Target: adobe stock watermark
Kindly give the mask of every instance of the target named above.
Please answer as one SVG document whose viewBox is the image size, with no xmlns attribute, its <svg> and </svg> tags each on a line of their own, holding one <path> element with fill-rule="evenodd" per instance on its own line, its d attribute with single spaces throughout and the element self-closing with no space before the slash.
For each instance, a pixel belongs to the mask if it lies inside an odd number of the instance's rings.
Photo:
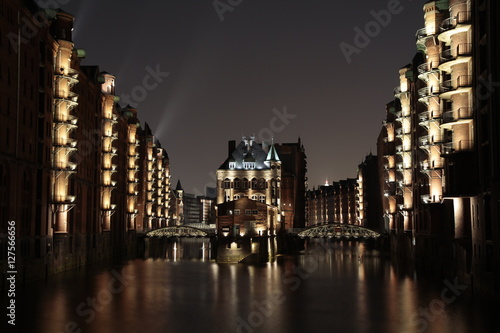
<svg viewBox="0 0 500 333">
<path fill-rule="evenodd" d="M 468 286 L 458 284 L 458 278 L 456 277 L 452 283 L 446 279 L 442 282 L 447 286 L 441 290 L 440 298 L 433 299 L 426 308 L 419 307 L 418 313 L 415 313 L 410 316 L 411 326 L 416 327 L 419 333 L 424 332 L 428 327 L 430 322 L 435 321 L 440 316 L 444 314 L 446 310 L 446 306 L 456 301 L 457 299 Z"/>
<path fill-rule="evenodd" d="M 227 12 L 233 12 L 236 7 L 240 5 L 245 0 L 213 0 L 212 4 L 221 22 L 223 22 L 225 18 L 224 19 L 224 14 Z"/>
<path fill-rule="evenodd" d="M 369 12 L 373 19 L 365 24 L 364 29 L 357 26 L 354 27 L 355 36 L 354 34 L 352 45 L 344 41 L 339 44 L 339 46 L 348 64 L 352 63 L 352 56 L 355 54 L 360 54 L 362 50 L 369 46 L 373 39 L 380 35 L 382 29 L 388 27 L 392 20 L 393 16 L 401 13 L 404 9 L 400 0 L 390 0 L 387 4 L 387 9 L 382 9 L 378 11 L 372 10 Z"/>
<path fill-rule="evenodd" d="M 86 324 L 90 324 L 96 317 L 96 313 L 102 311 L 105 307 L 111 303 L 113 299 L 113 295 L 120 293 L 129 285 L 130 281 L 134 280 L 136 276 L 121 274 L 113 269 L 110 272 L 113 277 L 108 282 L 106 288 L 103 288 L 98 291 L 95 297 L 88 297 L 77 306 L 75 310 L 77 315 L 84 318 Z M 70 321 L 65 324 L 63 333 L 69 332 L 76 333 L 80 333 L 88 330 L 83 330 L 75 321 Z"/>
<path fill-rule="evenodd" d="M 279 307 L 286 302 L 287 298 L 281 290 L 276 290 L 265 300 L 258 302 L 256 301 L 252 302 L 252 310 L 248 315 L 243 317 L 239 316 L 236 319 L 237 326 L 236 331 L 238 333 L 251 333 L 258 332 L 258 328 L 264 324 L 266 319 L 270 317 L 275 311 Z M 302 265 L 297 265 L 293 264 L 289 270 L 283 274 L 281 282 L 292 292 L 297 291 L 305 280 L 308 280 L 311 276 L 319 267 L 319 259 L 329 248 L 323 243 L 319 243 L 317 248 L 314 249 L 311 254 L 304 258 Z"/>
<path fill-rule="evenodd" d="M 500 88 L 500 82 L 497 82 L 493 81 L 493 77 L 490 73 L 487 79 L 486 79 L 481 76 L 478 79 L 477 85 L 476 87 L 475 96 L 478 101 L 481 101 L 489 99 L 493 93 L 497 90 L 495 89 Z"/>
<path fill-rule="evenodd" d="M 288 113 L 286 104 L 281 111 L 276 108 L 271 109 L 273 115 L 269 121 L 268 127 L 265 127 L 259 130 L 257 137 L 257 140 L 261 142 L 270 142 L 274 138 L 275 134 L 279 133 L 285 130 L 286 128 L 297 116 L 296 114 Z M 209 175 L 212 181 L 206 184 L 204 188 L 211 187 L 216 187 L 217 177 L 215 172 L 210 172 Z M 205 195 L 199 188 L 194 188 L 192 192 L 196 195 Z"/>
<path fill-rule="evenodd" d="M 141 86 L 140 84 L 131 89 L 130 94 L 120 94 L 120 100 L 129 105 L 137 109 L 139 103 L 144 101 L 147 97 L 149 92 L 150 92 L 157 88 L 170 74 L 169 72 L 164 72 L 160 69 L 160 65 L 158 64 L 153 68 L 150 66 L 146 66 L 145 71 L 148 73 L 143 77 Z"/>
<path fill-rule="evenodd" d="M 68 4 L 71 0 L 36 0 L 36 3 L 42 8 L 33 14 L 33 21 L 25 16 L 20 16 L 17 18 L 20 25 L 18 33 L 12 32 L 8 33 L 7 36 L 12 48 L 16 54 L 19 52 L 19 45 L 28 44 L 30 40 L 31 40 L 38 35 L 41 29 L 47 28 L 50 24 L 50 19 L 47 15 L 45 9 L 57 9 L 64 5 Z"/>
</svg>

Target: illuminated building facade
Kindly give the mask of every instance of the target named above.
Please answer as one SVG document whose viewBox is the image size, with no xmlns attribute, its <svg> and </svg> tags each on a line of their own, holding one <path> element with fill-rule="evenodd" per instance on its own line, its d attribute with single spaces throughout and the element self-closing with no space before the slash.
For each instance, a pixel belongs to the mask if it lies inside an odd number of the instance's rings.
<svg viewBox="0 0 500 333">
<path fill-rule="evenodd" d="M 244 137 L 237 147 L 235 141 L 229 141 L 228 152 L 228 158 L 217 171 L 217 205 L 245 198 L 267 205 L 272 212 L 278 214 L 276 218 L 270 217 L 267 233 L 286 229 L 305 224 L 305 179 L 306 166 L 304 150 L 300 140 L 295 144 L 279 144 L 257 143 L 253 137 Z M 227 208 L 223 212 L 217 211 L 218 217 L 226 214 Z M 245 227 L 241 226 L 240 231 Z"/>
<path fill-rule="evenodd" d="M 356 224 L 378 232 L 385 232 L 385 226 L 383 222 L 382 203 L 379 180 L 378 169 L 379 168 L 377 156 L 375 156 L 370 153 L 358 167 L 357 178 L 356 198 L 357 216 L 357 220 Z"/>
<path fill-rule="evenodd" d="M 349 224 L 358 224 L 358 186 L 357 179 L 347 179 L 334 182 L 331 185 L 327 183 L 315 189 L 308 191 L 306 196 L 307 200 L 307 213 L 308 217 L 307 226 L 312 226 L 318 224 L 334 223 Z"/>
<path fill-rule="evenodd" d="M 28 281 L 100 260 L 107 260 L 113 256 L 133 253 L 136 243 L 136 233 L 168 224 L 170 185 L 170 170 L 168 156 L 146 127 L 142 129 L 135 109 L 118 107 L 115 89 L 115 77 L 94 66 L 82 66 L 80 62 L 85 55 L 84 50 L 75 48 L 72 40 L 73 16 L 60 10 L 47 10 L 39 8 L 33 1 L 6 0 L 2 2 L 0 17 L 2 51 L 0 58 L 0 232 L 1 263 L 7 259 L 5 239 L 8 221 L 15 221 L 19 252 L 16 261 L 19 280 Z M 34 35 L 24 36 L 26 21 L 39 28 Z M 42 16 L 48 20 L 45 25 L 37 24 Z"/>
<path fill-rule="evenodd" d="M 386 119 L 378 141 L 379 164 L 384 168 L 380 172 L 384 219 L 390 231 L 393 251 L 415 261 L 418 266 L 443 275 L 452 274 L 469 283 L 473 282 L 474 289 L 499 297 L 492 282 L 499 273 L 498 226 L 499 203 L 497 174 L 499 169 L 498 140 L 498 117 L 494 111 L 498 104 L 498 94 L 493 87 L 499 73 L 497 62 L 499 49 L 495 39 L 499 34 L 497 19 L 500 8 L 495 1 L 441 0 L 426 2 L 423 9 L 425 26 L 416 33 L 418 52 L 411 63 L 399 71 L 400 84 L 395 91 L 395 100 L 387 105 Z"/>
</svg>

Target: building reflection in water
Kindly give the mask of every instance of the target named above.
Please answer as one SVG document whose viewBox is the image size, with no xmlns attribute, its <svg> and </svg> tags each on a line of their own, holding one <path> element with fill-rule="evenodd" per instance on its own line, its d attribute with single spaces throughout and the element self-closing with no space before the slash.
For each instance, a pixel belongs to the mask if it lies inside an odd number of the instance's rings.
<svg viewBox="0 0 500 333">
<path fill-rule="evenodd" d="M 442 280 L 431 283 L 415 280 L 413 276 L 401 272 L 387 260 L 364 244 L 353 242 L 325 241 L 314 240 L 306 243 L 304 254 L 293 256 L 279 256 L 273 261 L 262 265 L 216 264 L 210 251 L 213 247 L 208 240 L 200 239 L 164 241 L 146 248 L 146 258 L 133 260 L 121 265 L 52 280 L 41 286 L 33 285 L 18 295 L 19 330 L 23 332 L 90 332 L 183 332 L 330 332 L 430 332 L 489 332 L 492 316 L 482 307 L 470 302 L 465 294 L 430 319 L 423 317 L 419 310 L 432 309 L 445 287 Z"/>
</svg>

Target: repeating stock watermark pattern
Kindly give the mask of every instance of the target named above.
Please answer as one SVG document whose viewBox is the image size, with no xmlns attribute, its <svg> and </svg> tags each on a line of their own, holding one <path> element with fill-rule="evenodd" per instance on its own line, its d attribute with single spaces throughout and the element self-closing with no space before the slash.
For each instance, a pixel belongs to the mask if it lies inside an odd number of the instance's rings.
<svg viewBox="0 0 500 333">
<path fill-rule="evenodd" d="M 101 312 L 113 301 L 114 295 L 121 293 L 129 285 L 131 281 L 135 280 L 135 276 L 117 272 L 115 269 L 110 271 L 111 277 L 106 286 L 98 291 L 94 297 L 88 297 L 76 306 L 75 312 L 78 316 L 84 319 L 84 321 L 87 325 L 94 321 L 98 313 Z M 74 321 L 68 321 L 64 326 L 64 332 L 68 332 L 79 333 L 88 331 L 89 330 L 82 329 L 78 323 Z"/>
<path fill-rule="evenodd" d="M 160 68 L 160 64 L 158 64 L 153 68 L 150 66 L 146 66 L 144 70 L 148 73 L 143 77 L 141 85 L 137 85 L 130 90 L 130 93 L 125 93 L 120 95 L 120 101 L 135 108 L 138 107 L 139 103 L 144 101 L 147 97 L 148 93 L 159 87 L 159 85 L 171 74 L 168 72 L 163 72 Z"/>
<path fill-rule="evenodd" d="M 289 113 L 286 104 L 281 111 L 276 108 L 272 108 L 272 116 L 267 127 L 261 128 L 258 133 L 256 139 L 261 142 L 269 142 L 273 139 L 276 134 L 284 131 L 285 129 L 297 116 L 296 114 Z M 211 171 L 208 175 L 213 180 L 205 184 L 205 188 L 210 187 L 216 187 L 217 177 L 215 172 Z M 193 194 L 198 195 L 204 195 L 204 192 L 198 188 L 193 188 Z"/>
<path fill-rule="evenodd" d="M 425 332 L 429 325 L 446 312 L 446 307 L 456 301 L 458 298 L 468 287 L 467 285 L 462 285 L 458 283 L 458 279 L 456 276 L 453 283 L 446 279 L 443 282 L 445 286 L 442 290 L 439 298 L 432 299 L 426 308 L 420 307 L 417 312 L 409 317 L 411 326 L 416 328 L 420 333 Z"/>
<path fill-rule="evenodd" d="M 388 27 L 391 22 L 394 15 L 397 15 L 403 12 L 404 8 L 400 0 L 389 0 L 387 4 L 386 9 L 382 9 L 378 11 L 372 10 L 371 9 L 370 14 L 373 19 L 367 22 L 363 27 L 355 26 L 353 29 L 355 33 L 352 42 L 342 41 L 339 45 L 343 55 L 348 64 L 352 63 L 352 58 L 355 54 L 359 55 L 362 51 L 370 45 L 373 39 L 377 37 L 382 33 L 383 29 Z"/>
<path fill-rule="evenodd" d="M 72 0 L 36 0 L 36 3 L 42 8 L 32 14 L 33 21 L 26 16 L 20 16 L 16 19 L 20 22 L 20 27 L 18 32 L 8 32 L 7 37 L 13 50 L 17 53 L 19 50 L 21 44 L 28 44 L 30 40 L 37 36 L 41 30 L 49 27 L 50 23 L 50 18 L 46 10 L 50 9 L 54 10 L 59 8 L 63 5 L 67 4 Z"/>
<path fill-rule="evenodd" d="M 242 4 L 244 0 L 213 0 L 212 4 L 221 22 L 223 22 L 225 18 L 224 15 L 229 12 L 229 13 L 233 12 L 236 7 Z"/>
<path fill-rule="evenodd" d="M 239 316 L 236 319 L 236 333 L 248 333 L 259 332 L 258 328 L 264 324 L 266 319 L 270 317 L 279 307 L 287 301 L 287 297 L 282 290 L 276 290 L 270 294 L 268 298 L 259 302 L 255 301 L 251 304 L 253 310 L 243 317 Z M 325 243 L 317 243 L 318 247 L 309 252 L 304 258 L 302 264 L 298 265 L 294 264 L 284 272 L 281 278 L 281 283 L 291 292 L 297 291 L 301 286 L 304 281 L 308 280 L 311 276 L 319 267 L 319 260 L 329 248 Z"/>
</svg>

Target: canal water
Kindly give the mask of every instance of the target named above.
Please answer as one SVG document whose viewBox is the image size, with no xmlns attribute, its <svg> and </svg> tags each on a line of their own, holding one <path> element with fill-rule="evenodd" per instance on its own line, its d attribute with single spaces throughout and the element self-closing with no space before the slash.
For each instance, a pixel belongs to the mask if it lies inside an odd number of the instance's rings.
<svg viewBox="0 0 500 333">
<path fill-rule="evenodd" d="M 266 264 L 256 265 L 232 264 L 217 264 L 213 259 L 210 242 L 206 239 L 186 240 L 147 244 L 144 258 L 131 260 L 119 264 L 66 273 L 19 288 L 16 297 L 16 331 L 11 327 L 1 332 L 41 332 L 46 333 L 79 332 L 105 333 L 112 332 L 240 332 L 303 333 L 318 332 L 361 333 L 368 332 L 421 333 L 499 332 L 498 311 L 486 303 L 470 297 L 469 286 L 459 284 L 451 277 L 445 280 L 434 280 L 418 278 L 397 267 L 386 258 L 362 243 L 318 240 L 307 242 L 302 253 L 291 256 L 278 256 Z"/>
</svg>

